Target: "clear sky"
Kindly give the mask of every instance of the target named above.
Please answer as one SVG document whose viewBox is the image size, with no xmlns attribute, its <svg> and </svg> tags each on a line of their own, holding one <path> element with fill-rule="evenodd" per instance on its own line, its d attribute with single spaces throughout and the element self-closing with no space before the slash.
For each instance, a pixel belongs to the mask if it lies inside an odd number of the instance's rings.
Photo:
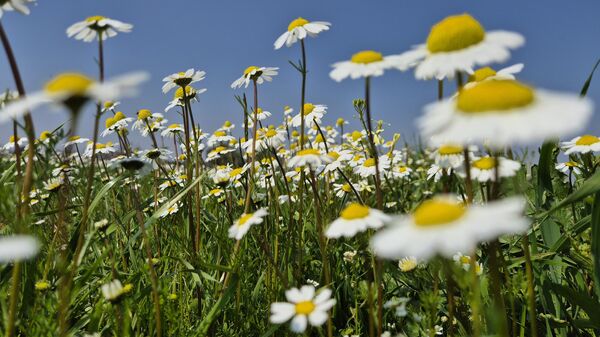
<svg viewBox="0 0 600 337">
<path fill-rule="evenodd" d="M 119 35 L 106 43 L 107 78 L 134 70 L 147 70 L 153 78 L 143 86 L 142 96 L 122 101 L 121 110 L 129 116 L 142 107 L 161 112 L 172 97 L 161 93 L 161 79 L 166 75 L 192 67 L 207 71 L 207 78 L 200 85 L 209 89 L 194 107 L 196 119 L 204 130 L 213 131 L 227 118 L 240 126 L 241 111 L 233 96 L 244 91 L 230 89 L 230 85 L 248 65 L 280 67 L 280 76 L 260 88 L 261 107 L 273 113 L 273 124 L 280 121 L 284 104 L 299 110 L 300 76 L 287 62 L 299 59 L 299 46 L 273 51 L 273 42 L 287 28 L 288 22 L 299 16 L 332 23 L 332 29 L 307 42 L 309 74 L 307 92 L 308 102 L 329 105 L 328 122 L 340 117 L 352 120 L 352 99 L 362 97 L 364 82 L 347 80 L 337 84 L 328 77 L 331 63 L 349 58 L 354 52 L 364 49 L 374 49 L 386 54 L 396 54 L 424 41 L 432 24 L 449 15 L 469 12 L 489 30 L 502 29 L 520 32 L 527 38 L 526 46 L 515 52 L 507 65 L 523 61 L 525 68 L 518 78 L 537 87 L 578 92 L 600 53 L 600 0 L 560 0 L 529 1 L 517 0 L 489 1 L 457 0 L 307 0 L 301 1 L 267 0 L 241 1 L 227 0 L 39 0 L 29 17 L 7 12 L 1 20 L 12 41 L 28 92 L 37 90 L 56 73 L 67 71 L 79 71 L 95 76 L 97 72 L 95 59 L 97 45 L 66 38 L 65 30 L 69 25 L 92 15 L 102 15 L 134 24 L 133 33 Z M 415 80 L 412 72 L 390 71 L 373 81 L 372 106 L 374 118 L 388 121 L 387 131 L 400 132 L 409 139 L 415 135 L 414 121 L 425 104 L 436 98 L 436 83 Z M 35 112 L 36 132 L 56 126 L 65 120 L 66 115 L 42 110 Z M 14 86 L 3 52 L 0 56 L 0 90 Z M 87 110 L 79 125 L 80 134 L 91 137 L 93 108 Z M 589 93 L 595 102 L 600 102 L 600 72 Z M 600 133 L 600 118 L 597 113 L 589 127 L 589 132 Z M 10 126 L 0 125 L 1 144 L 10 136 Z M 166 115 L 172 122 L 180 122 L 176 113 Z"/>
</svg>

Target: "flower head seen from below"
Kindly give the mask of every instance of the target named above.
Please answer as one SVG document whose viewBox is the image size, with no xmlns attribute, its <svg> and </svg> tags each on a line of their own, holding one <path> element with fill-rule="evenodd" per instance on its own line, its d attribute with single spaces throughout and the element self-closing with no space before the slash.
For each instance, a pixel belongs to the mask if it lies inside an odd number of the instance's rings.
<svg viewBox="0 0 600 337">
<path fill-rule="evenodd" d="M 328 22 L 318 21 L 311 22 L 301 17 L 299 17 L 290 22 L 286 31 L 275 41 L 274 46 L 275 49 L 280 49 L 284 44 L 289 47 L 298 41 L 304 39 L 308 36 L 312 37 L 316 37 L 321 32 L 329 30 L 331 23 Z"/>
<path fill-rule="evenodd" d="M 85 42 L 91 42 L 101 36 L 102 40 L 116 36 L 118 32 L 125 33 L 131 32 L 133 25 L 102 16 L 97 15 L 95 16 L 91 16 L 82 21 L 74 23 L 74 24 L 67 28 L 66 34 L 69 38 L 73 37 L 77 40 L 81 40 Z"/>
<path fill-rule="evenodd" d="M 331 298 L 332 292 L 329 288 L 322 288 L 317 294 L 314 286 L 310 285 L 305 285 L 300 288 L 293 288 L 285 292 L 287 302 L 277 302 L 271 304 L 271 313 L 270 322 L 274 324 L 280 324 L 291 320 L 291 330 L 296 333 L 301 333 L 305 331 L 309 323 L 312 326 L 319 326 L 325 323 L 328 317 L 328 311 L 335 305 L 336 300 Z"/>
<path fill-rule="evenodd" d="M 333 161 L 333 160 L 330 156 L 323 154 L 317 149 L 303 149 L 305 150 L 298 151 L 296 155 L 289 160 L 288 165 L 291 168 L 305 167 L 307 166 L 314 170 L 320 166 L 327 164 Z"/>
<path fill-rule="evenodd" d="M 272 81 L 272 78 L 278 74 L 278 67 L 266 67 L 250 66 L 244 70 L 243 75 L 231 84 L 231 88 L 235 89 L 243 87 L 247 88 L 250 82 L 254 81 L 258 84 L 262 84 L 266 81 L 268 82 Z"/>
<path fill-rule="evenodd" d="M 200 81 L 204 79 L 206 75 L 206 71 L 195 70 L 194 68 L 190 68 L 184 72 L 175 73 L 165 77 L 162 81 L 165 82 L 162 88 L 163 93 L 167 93 L 174 88 L 179 87 L 186 87 L 191 84 Z M 183 95 L 183 92 L 180 93 Z"/>
<path fill-rule="evenodd" d="M 425 201 L 417 207 L 410 216 L 402 216 L 391 222 L 389 227 L 378 232 L 373 238 L 371 244 L 376 254 L 381 257 L 391 259 L 403 258 L 411 256 L 424 261 L 438 255 L 450 258 L 458 251 L 473 251 L 479 243 L 495 239 L 502 235 L 522 233 L 528 229 L 530 221 L 523 215 L 525 201 L 517 197 L 508 198 L 498 201 L 494 201 L 482 206 L 474 205 L 467 207 L 449 195 L 435 197 Z"/>
<path fill-rule="evenodd" d="M 0 263 L 7 263 L 17 261 L 21 261 L 29 259 L 37 255 L 39 248 L 39 244 L 38 240 L 31 236 L 25 235 L 11 235 L 9 236 L 0 236 Z"/>
<path fill-rule="evenodd" d="M 465 84 L 465 88 L 475 85 L 483 81 L 496 80 L 514 80 L 516 79 L 514 75 L 521 72 L 524 66 L 522 63 L 519 63 L 496 71 L 488 66 L 480 68 L 474 71 L 468 78 L 468 83 Z"/>
<path fill-rule="evenodd" d="M 388 56 L 384 56 L 379 52 L 372 50 L 364 50 L 356 53 L 352 56 L 350 60 L 338 62 L 332 65 L 333 69 L 329 74 L 332 79 L 339 82 L 349 77 L 353 79 L 382 76 L 385 70 L 394 69 L 404 70 L 407 67 L 403 67 L 402 63 L 398 61 L 398 55 Z"/>
<path fill-rule="evenodd" d="M 42 91 L 30 94 L 24 98 L 13 101 L 0 110 L 0 123 L 5 122 L 13 118 L 18 118 L 29 111 L 46 104 L 60 105 L 67 108 L 73 113 L 78 113 L 85 104 L 91 101 L 102 101 L 113 100 L 120 97 L 129 97 L 137 94 L 139 85 L 148 79 L 148 74 L 144 72 L 137 72 L 120 76 L 102 83 L 97 82 L 85 75 L 78 73 L 63 73 L 56 76 L 47 83 Z"/>
<path fill-rule="evenodd" d="M 593 105 L 589 99 L 579 97 L 578 95 L 538 90 L 514 80 L 496 80 L 492 81 L 484 81 L 474 86 L 462 89 L 456 97 L 433 103 L 425 107 L 425 114 L 417 121 L 422 135 L 434 146 L 449 142 L 458 145 L 466 145 L 472 143 L 484 143 L 493 147 L 500 147 L 512 145 L 526 145 L 533 142 L 540 142 L 548 138 L 559 137 L 581 130 L 591 117 Z"/>
<path fill-rule="evenodd" d="M 600 151 L 600 138 L 593 135 L 586 134 L 581 136 L 576 137 L 569 141 L 563 142 L 561 143 L 561 147 L 565 152 L 566 155 L 577 154 L 583 154 L 592 152 L 596 152 Z"/>
<path fill-rule="evenodd" d="M 461 14 L 447 17 L 434 25 L 431 30 L 425 44 L 418 45 L 411 50 L 398 56 L 395 61 L 399 63 L 402 70 L 411 67 L 415 67 L 415 78 L 420 79 L 436 79 L 453 78 L 457 72 L 465 72 L 472 74 L 475 66 L 483 66 L 493 63 L 505 62 L 510 56 L 510 51 L 523 45 L 525 41 L 524 37 L 518 33 L 500 30 L 496 31 L 486 31 L 482 25 L 469 14 Z"/>
<path fill-rule="evenodd" d="M 233 238 L 237 240 L 241 240 L 246 233 L 247 233 L 251 226 L 263 223 L 264 218 L 268 213 L 265 208 L 261 208 L 253 213 L 245 213 L 237 220 L 234 223 L 229 229 L 228 233 L 230 238 Z"/>
<path fill-rule="evenodd" d="M 358 203 L 352 203 L 340 212 L 340 216 L 330 224 L 325 233 L 328 238 L 337 238 L 342 237 L 350 238 L 354 236 L 358 233 L 366 231 L 368 229 L 377 229 L 383 226 L 385 222 L 389 221 L 390 217 L 386 215 L 382 212 L 376 209 L 372 209 L 367 206 L 362 205 Z"/>
</svg>

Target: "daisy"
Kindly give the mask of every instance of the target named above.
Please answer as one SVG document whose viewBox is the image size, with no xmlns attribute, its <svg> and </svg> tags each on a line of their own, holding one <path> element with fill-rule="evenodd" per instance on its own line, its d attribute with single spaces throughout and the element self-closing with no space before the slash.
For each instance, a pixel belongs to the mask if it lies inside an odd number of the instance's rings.
<svg viewBox="0 0 600 337">
<path fill-rule="evenodd" d="M 317 21 L 311 22 L 301 17 L 299 17 L 288 24 L 288 29 L 275 41 L 274 46 L 276 50 L 281 48 L 285 44 L 288 48 L 299 40 L 302 40 L 308 36 L 315 37 L 323 31 L 327 31 L 331 25 L 329 22 Z"/>
<path fill-rule="evenodd" d="M 218 146 L 212 150 L 207 154 L 207 161 L 211 161 L 220 158 L 222 155 L 235 151 L 235 149 L 222 146 Z"/>
<path fill-rule="evenodd" d="M 354 172 L 364 178 L 376 175 L 375 158 L 369 158 L 364 160 L 361 165 L 354 166 Z M 387 170 L 390 166 L 390 161 L 388 155 L 383 155 L 379 157 L 378 165 L 379 163 L 379 172 L 382 173 Z"/>
<path fill-rule="evenodd" d="M 183 87 L 178 87 L 175 92 L 172 99 L 167 106 L 164 111 L 166 112 L 177 106 L 184 107 Z M 196 89 L 190 86 L 185 86 L 185 98 L 189 101 L 197 101 L 197 96 L 207 91 L 205 88 L 201 89 Z"/>
<path fill-rule="evenodd" d="M 148 79 L 147 73 L 133 73 L 121 76 L 109 81 L 99 83 L 84 75 L 77 73 L 63 73 L 58 75 L 48 82 L 42 91 L 30 94 L 23 98 L 13 101 L 0 110 L 0 123 L 8 120 L 17 118 L 30 111 L 44 104 L 49 104 L 62 105 L 70 109 L 73 113 L 77 113 L 83 106 L 86 103 L 90 101 L 104 101 L 122 97 L 135 95 L 140 84 Z"/>
<path fill-rule="evenodd" d="M 96 151 L 95 149 L 96 154 L 108 154 L 116 152 L 116 150 L 113 146 L 113 142 L 109 142 L 105 143 L 96 143 Z M 87 146 L 85 151 L 83 155 L 83 157 L 90 158 L 92 157 L 93 147 L 93 142 L 89 142 Z"/>
<path fill-rule="evenodd" d="M 346 183 L 342 184 L 334 184 L 334 191 L 336 195 L 338 198 L 342 198 L 353 193 L 352 188 L 352 187 L 349 183 Z"/>
<path fill-rule="evenodd" d="M 469 76 L 467 85 L 465 83 L 465 87 L 471 86 L 483 81 L 492 80 L 516 80 L 514 75 L 521 72 L 524 66 L 522 63 L 519 63 L 496 71 L 490 67 L 486 67 L 480 68 L 476 70 Z"/>
<path fill-rule="evenodd" d="M 413 256 L 403 257 L 398 263 L 398 266 L 401 272 L 408 272 L 414 270 L 418 265 L 418 260 Z"/>
<path fill-rule="evenodd" d="M 314 127 L 315 121 L 320 124 L 323 117 L 327 110 L 327 106 L 323 105 L 315 105 L 311 103 L 304 103 L 304 116 L 301 116 L 301 112 L 292 118 L 291 125 L 294 127 L 300 127 L 302 118 L 304 118 L 305 127 L 310 128 Z"/>
<path fill-rule="evenodd" d="M 563 163 L 558 163 L 555 167 L 557 170 L 567 175 L 571 173 L 571 172 L 577 175 L 581 174 L 581 170 L 580 165 L 576 162 L 572 161 L 568 161 Z"/>
<path fill-rule="evenodd" d="M 0 1 L 0 19 L 3 15 L 3 11 L 11 11 L 15 10 L 21 13 L 21 14 L 28 15 L 30 14 L 30 10 L 27 6 L 27 4 L 35 3 L 35 0 L 6 0 L 4 1 Z"/>
<path fill-rule="evenodd" d="M 117 302 L 124 293 L 122 284 L 119 279 L 115 279 L 108 283 L 102 285 L 101 287 L 101 291 L 105 299 L 110 302 Z"/>
<path fill-rule="evenodd" d="M 454 144 L 443 144 L 437 148 L 431 155 L 433 158 L 436 165 L 440 167 L 447 168 L 457 168 L 463 166 L 464 160 L 464 150 L 463 146 Z"/>
<path fill-rule="evenodd" d="M 328 238 L 338 238 L 342 236 L 350 238 L 358 233 L 366 231 L 368 229 L 377 229 L 383 226 L 385 222 L 390 220 L 389 216 L 378 210 L 367 207 L 358 203 L 352 203 L 340 212 L 340 217 L 338 218 L 330 224 L 325 233 Z"/>
<path fill-rule="evenodd" d="M 523 215 L 525 203 L 523 199 L 516 197 L 491 202 L 483 206 L 466 206 L 450 196 L 439 196 L 425 201 L 415 209 L 411 215 L 398 217 L 390 227 L 379 232 L 373 237 L 371 244 L 376 254 L 381 257 L 393 259 L 414 256 L 419 260 L 426 260 L 438 254 L 450 259 L 458 251 L 473 251 L 480 242 L 491 240 L 505 234 L 521 233 L 527 230 L 530 222 Z"/>
<path fill-rule="evenodd" d="M 202 197 L 202 199 L 206 199 L 211 197 L 215 197 L 218 198 L 224 195 L 224 190 L 220 188 L 218 188 L 210 190 L 208 194 Z"/>
<path fill-rule="evenodd" d="M 166 137 L 167 136 L 175 138 L 178 135 L 184 133 L 183 125 L 179 124 L 171 124 L 161 132 L 161 135 Z"/>
<path fill-rule="evenodd" d="M 311 168 L 311 169 L 315 169 L 320 166 L 331 162 L 332 158 L 327 155 L 323 155 L 319 150 L 315 149 L 303 149 L 305 150 L 298 151 L 295 156 L 290 159 L 288 163 L 288 167 L 293 168 L 297 168 L 307 166 Z"/>
<path fill-rule="evenodd" d="M 106 119 L 105 124 L 105 130 L 101 134 L 102 137 L 105 137 L 116 132 L 120 132 L 127 129 L 128 125 L 134 118 L 126 117 L 121 111 L 117 111 L 114 116 Z"/>
<path fill-rule="evenodd" d="M 237 240 L 241 240 L 243 236 L 247 233 L 251 226 L 254 225 L 261 224 L 264 220 L 263 218 L 268 214 L 266 209 L 262 208 L 253 213 L 245 213 L 237 220 L 234 223 L 229 229 L 228 234 L 230 238 L 234 238 Z"/>
<path fill-rule="evenodd" d="M 325 166 L 325 172 L 334 172 L 338 170 L 338 169 L 342 169 L 347 161 L 351 160 L 353 156 L 349 150 L 342 150 L 338 151 L 331 151 L 326 154 L 332 158 L 332 162 Z"/>
<path fill-rule="evenodd" d="M 500 178 L 509 177 L 513 177 L 521 167 L 521 163 L 506 158 L 498 157 L 497 160 L 497 164 L 495 158 L 488 156 L 478 158 L 473 158 L 470 168 L 471 170 L 471 179 L 481 182 L 495 181 L 496 172 L 496 164 L 498 167 L 498 174 Z"/>
<path fill-rule="evenodd" d="M 24 137 L 18 137 L 16 140 L 13 134 L 9 137 L 9 141 L 1 148 L 5 151 L 11 152 L 14 151 L 17 145 L 19 149 L 23 149 L 28 143 L 28 139 Z"/>
<path fill-rule="evenodd" d="M 66 34 L 69 38 L 73 37 L 77 40 L 82 40 L 85 42 L 90 42 L 101 36 L 102 40 L 116 36 L 118 32 L 127 33 L 131 32 L 133 25 L 129 24 L 102 16 L 90 16 L 84 20 L 76 23 L 67 28 Z"/>
<path fill-rule="evenodd" d="M 291 113 L 295 110 L 289 106 L 286 105 L 284 108 L 284 116 L 287 116 L 291 114 Z"/>
<path fill-rule="evenodd" d="M 63 185 L 64 184 L 64 180 L 61 175 L 61 177 L 57 177 L 49 179 L 48 181 L 44 182 L 44 189 L 49 192 L 55 192 L 59 190 Z"/>
<path fill-rule="evenodd" d="M 65 149 L 70 146 L 73 145 L 81 144 L 85 143 L 87 144 L 90 140 L 87 138 L 82 137 L 78 136 L 72 136 L 67 140 L 69 141 L 65 142 L 64 147 Z"/>
<path fill-rule="evenodd" d="M 396 68 L 397 69 L 402 68 L 401 63 L 398 62 L 398 56 L 384 56 L 380 53 L 372 50 L 363 50 L 353 55 L 349 61 L 344 61 L 335 63 L 331 66 L 334 68 L 329 74 L 332 79 L 339 82 L 348 77 L 352 79 L 383 76 L 385 70 Z"/>
<path fill-rule="evenodd" d="M 285 292 L 286 298 L 288 302 L 277 302 L 271 304 L 271 313 L 270 322 L 274 324 L 281 324 L 291 319 L 291 330 L 296 333 L 300 333 L 305 331 L 309 322 L 313 326 L 319 326 L 325 323 L 328 317 L 327 311 L 331 309 L 335 304 L 336 300 L 331 298 L 332 291 L 326 288 L 322 289 L 315 295 L 315 287 L 311 285 L 305 285 L 300 288 L 293 288 Z"/>
<path fill-rule="evenodd" d="M 34 237 L 26 235 L 12 235 L 6 236 L 0 236 L 0 263 L 8 263 L 16 261 L 20 261 L 29 259 L 35 256 L 39 250 L 39 242 Z"/>
<path fill-rule="evenodd" d="M 398 165 L 393 167 L 391 173 L 394 178 L 400 179 L 408 177 L 411 174 L 412 170 L 410 167 L 403 165 Z"/>
<path fill-rule="evenodd" d="M 521 34 L 507 31 L 485 31 L 483 27 L 478 21 L 468 14 L 462 14 L 447 17 L 433 26 L 425 44 L 417 45 L 411 50 L 396 57 L 395 61 L 399 64 L 399 69 L 404 70 L 410 67 L 415 67 L 415 78 L 420 79 L 436 79 L 453 78 L 457 72 L 466 72 L 472 75 L 474 66 L 483 66 L 495 62 L 499 63 L 504 62 L 510 57 L 510 50 L 515 49 L 523 45 L 525 40 Z"/>
<path fill-rule="evenodd" d="M 568 155 L 576 153 L 583 154 L 591 152 L 595 152 L 600 151 L 600 139 L 596 136 L 587 134 L 585 135 L 576 137 L 569 141 L 563 142 L 561 143 L 561 147 L 567 156 Z"/>
<path fill-rule="evenodd" d="M 228 120 L 226 120 L 223 124 L 219 130 L 228 132 L 234 129 L 235 128 L 235 124 Z"/>
<path fill-rule="evenodd" d="M 469 271 L 471 267 L 471 257 L 467 255 L 463 255 L 462 253 L 458 252 L 453 256 L 453 260 L 461 267 L 466 271 Z M 477 275 L 481 275 L 483 271 L 483 267 L 481 263 L 476 261 L 475 264 L 476 269 L 476 273 Z"/>
<path fill-rule="evenodd" d="M 164 218 L 170 215 L 175 214 L 179 211 L 179 207 L 178 203 L 174 203 L 173 205 L 163 211 L 160 215 L 161 218 Z"/>
<path fill-rule="evenodd" d="M 206 75 L 206 72 L 191 68 L 183 72 L 175 73 L 165 77 L 162 81 L 165 83 L 162 88 L 163 93 L 166 93 L 176 87 L 186 87 L 191 84 L 200 81 L 204 79 Z"/>
<path fill-rule="evenodd" d="M 272 77 L 278 74 L 277 70 L 280 68 L 274 67 L 267 67 L 249 66 L 244 72 L 242 76 L 231 84 L 231 88 L 235 89 L 244 86 L 246 89 L 251 81 L 256 81 L 257 84 L 261 84 L 266 81 L 268 82 L 272 81 Z"/>
<path fill-rule="evenodd" d="M 534 89 L 514 80 L 483 81 L 477 85 L 461 90 L 455 99 L 451 98 L 426 106 L 424 115 L 418 122 L 421 132 L 432 144 L 449 143 L 464 145 L 472 142 L 485 143 L 495 147 L 503 147 L 508 145 L 542 141 L 548 138 L 560 137 L 566 134 L 578 131 L 585 126 L 592 113 L 592 104 L 590 100 L 574 94 L 566 94 Z"/>
<path fill-rule="evenodd" d="M 209 146 L 213 146 L 217 144 L 224 143 L 228 143 L 235 139 L 236 138 L 232 136 L 226 132 L 221 130 L 217 130 L 209 137 L 207 142 Z"/>
</svg>

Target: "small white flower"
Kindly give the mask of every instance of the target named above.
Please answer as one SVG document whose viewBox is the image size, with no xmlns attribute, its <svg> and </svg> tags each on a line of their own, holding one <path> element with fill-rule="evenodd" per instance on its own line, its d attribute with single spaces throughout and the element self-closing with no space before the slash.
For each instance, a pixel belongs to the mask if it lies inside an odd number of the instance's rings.
<svg viewBox="0 0 600 337">
<path fill-rule="evenodd" d="M 231 84 L 231 88 L 235 89 L 243 87 L 247 88 L 251 81 L 256 81 L 257 84 L 261 84 L 266 81 L 268 82 L 272 81 L 272 77 L 278 74 L 277 70 L 280 68 L 274 67 L 267 67 L 249 66 L 244 72 L 242 76 Z"/>
<path fill-rule="evenodd" d="M 333 159 L 327 155 L 323 155 L 319 150 L 315 149 L 306 149 L 304 150 L 298 151 L 296 155 L 289 160 L 288 165 L 291 168 L 296 168 L 308 166 L 312 169 L 315 169 L 322 165 L 330 163 Z"/>
<path fill-rule="evenodd" d="M 234 223 L 229 229 L 228 234 L 230 238 L 234 238 L 237 240 L 241 240 L 242 238 L 248 231 L 252 225 L 256 225 L 262 223 L 264 219 L 263 218 L 268 214 L 266 209 L 262 208 L 255 211 L 257 212 L 244 214 L 237 220 Z"/>
<path fill-rule="evenodd" d="M 367 207 L 358 203 L 352 203 L 340 212 L 340 217 L 338 218 L 330 224 L 325 233 L 328 238 L 338 238 L 343 236 L 347 238 L 352 237 L 358 233 L 366 231 L 368 229 L 377 229 L 383 226 L 385 222 L 390 220 L 389 216 L 378 210 Z"/>
<path fill-rule="evenodd" d="M 38 240 L 31 236 L 25 235 L 12 235 L 8 236 L 0 236 L 0 263 L 6 263 L 25 260 L 29 259 L 37 255 L 39 248 L 39 244 Z"/>
<path fill-rule="evenodd" d="M 308 36 L 312 37 L 316 37 L 320 32 L 329 30 L 330 22 L 325 22 L 319 21 L 311 22 L 301 17 L 294 20 L 288 25 L 288 29 L 275 41 L 274 45 L 275 49 L 279 49 L 285 44 L 288 48 L 299 40 L 303 40 Z"/>
<path fill-rule="evenodd" d="M 331 298 L 332 291 L 326 288 L 322 289 L 315 295 L 315 287 L 310 285 L 306 285 L 299 288 L 294 288 L 287 290 L 285 294 L 288 302 L 277 302 L 271 304 L 271 313 L 270 322 L 274 324 L 280 324 L 291 320 L 291 330 L 296 333 L 300 333 L 305 331 L 309 322 L 313 326 L 319 326 L 325 323 L 328 316 L 327 311 L 331 309 L 335 304 L 336 300 Z"/>
<path fill-rule="evenodd" d="M 184 72 L 180 72 L 172 74 L 162 79 L 165 83 L 162 88 L 163 93 L 167 93 L 174 88 L 178 87 L 186 87 L 191 84 L 200 81 L 204 79 L 206 75 L 206 72 L 190 68 Z"/>
<path fill-rule="evenodd" d="M 117 35 L 117 32 L 129 33 L 133 27 L 133 25 L 129 24 L 102 16 L 91 16 L 82 21 L 76 23 L 70 26 L 66 31 L 69 38 L 73 37 L 77 40 L 81 40 L 85 42 L 91 42 L 98 37 L 101 36 L 103 40 Z"/>
<path fill-rule="evenodd" d="M 118 300 L 124 292 L 122 284 L 119 279 L 115 279 L 108 283 L 102 285 L 101 287 L 101 291 L 104 297 L 107 301 L 114 302 L 118 301 Z"/>
<path fill-rule="evenodd" d="M 567 156 L 568 155 L 575 153 L 583 154 L 592 152 L 596 152 L 600 151 L 600 139 L 596 136 L 587 134 L 585 135 L 576 137 L 569 141 L 563 142 L 561 143 L 561 147 Z"/>
</svg>

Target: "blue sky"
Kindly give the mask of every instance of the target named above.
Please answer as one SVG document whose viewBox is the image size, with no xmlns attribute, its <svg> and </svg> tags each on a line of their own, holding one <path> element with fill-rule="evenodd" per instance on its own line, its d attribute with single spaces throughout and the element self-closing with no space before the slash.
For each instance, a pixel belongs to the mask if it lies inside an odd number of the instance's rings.
<svg viewBox="0 0 600 337">
<path fill-rule="evenodd" d="M 207 78 L 200 85 L 209 89 L 194 107 L 196 119 L 204 130 L 213 131 L 227 118 L 240 126 L 241 111 L 233 96 L 244 91 L 230 89 L 229 85 L 248 65 L 280 66 L 280 77 L 260 88 L 261 107 L 274 113 L 272 123 L 280 121 L 283 105 L 290 105 L 299 110 L 300 76 L 287 62 L 299 58 L 299 46 L 275 51 L 272 44 L 292 19 L 301 16 L 311 20 L 330 21 L 333 29 L 307 42 L 309 73 L 307 91 L 308 102 L 329 105 L 328 122 L 340 117 L 353 120 L 352 100 L 363 95 L 363 82 L 347 80 L 337 84 L 328 77 L 331 63 L 349 58 L 354 52 L 365 49 L 374 49 L 386 54 L 400 53 L 425 40 L 431 25 L 448 15 L 469 12 L 489 30 L 498 29 L 515 30 L 527 38 L 526 46 L 515 52 L 507 65 L 520 62 L 526 63 L 520 79 L 537 87 L 578 92 L 600 53 L 600 0 L 563 1 L 557 0 L 533 1 L 409 0 L 306 0 L 299 2 L 276 0 L 237 1 L 213 0 L 196 1 L 188 0 L 39 0 L 29 17 L 9 12 L 1 19 L 13 44 L 28 92 L 36 91 L 55 74 L 65 71 L 79 71 L 95 76 L 97 72 L 95 59 L 97 45 L 66 38 L 65 29 L 71 24 L 92 15 L 102 15 L 134 24 L 133 33 L 119 35 L 106 43 L 107 78 L 134 70 L 147 70 L 153 78 L 144 85 L 141 96 L 123 101 L 121 110 L 129 116 L 142 107 L 161 112 L 171 97 L 161 94 L 161 79 L 166 75 L 192 67 L 207 71 Z M 425 104 L 436 98 L 436 83 L 415 80 L 411 72 L 390 71 L 373 81 L 372 106 L 374 118 L 387 121 L 387 131 L 400 132 L 409 140 L 415 136 L 414 122 Z M 35 112 L 36 132 L 52 128 L 65 120 L 66 115 L 42 110 Z M 0 89 L 14 86 L 3 52 L 0 57 Z M 91 136 L 93 111 L 89 108 L 80 122 L 79 134 Z M 600 101 L 600 75 L 590 89 L 590 95 L 596 102 Z M 588 131 L 600 134 L 600 117 L 595 116 Z M 5 143 L 10 133 L 10 126 L 0 125 L 1 142 Z M 173 111 L 165 116 L 174 122 L 180 122 Z"/>
</svg>

